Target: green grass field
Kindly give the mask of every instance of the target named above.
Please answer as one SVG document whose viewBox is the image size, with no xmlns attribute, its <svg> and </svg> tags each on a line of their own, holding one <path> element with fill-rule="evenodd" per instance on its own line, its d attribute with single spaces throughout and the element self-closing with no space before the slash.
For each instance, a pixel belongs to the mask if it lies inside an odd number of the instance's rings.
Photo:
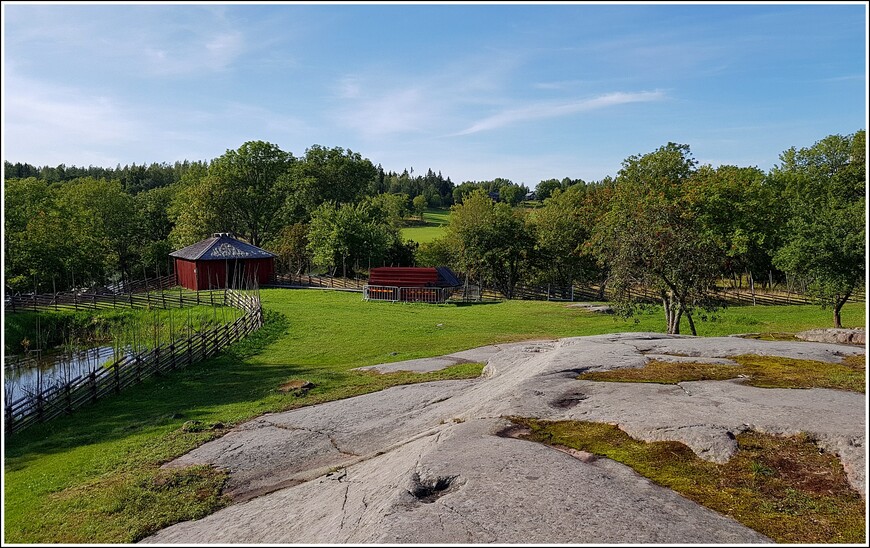
<svg viewBox="0 0 870 548">
<path fill-rule="evenodd" d="M 453 368 L 435 375 L 404 374 L 392 376 L 350 371 L 353 367 L 438 355 L 492 343 L 631 331 L 663 331 L 664 316 L 650 313 L 629 321 L 566 307 L 565 303 L 517 301 L 463 305 L 436 305 L 364 302 L 358 293 L 277 289 L 261 291 L 268 324 L 218 357 L 174 373 L 150 379 L 118 395 L 5 439 L 5 541 L 15 543 L 129 543 L 173 522 L 201 517 L 228 503 L 219 493 L 226 476 L 202 469 L 168 473 L 158 466 L 221 434 L 228 427 L 262 414 L 351 396 L 399 384 L 444 378 L 465 378 L 479 374 L 480 365 Z M 790 332 L 831 325 L 830 312 L 813 306 L 729 308 L 721 312 L 717 321 L 696 321 L 699 333 L 706 336 L 751 332 Z M 848 304 L 842 313 L 845 325 L 865 325 L 864 304 Z M 310 381 L 316 386 L 303 396 L 279 390 L 280 385 L 298 379 Z"/>
<path fill-rule="evenodd" d="M 449 224 L 450 210 L 438 208 L 439 209 L 428 208 L 424 214 L 424 224 L 421 226 L 413 226 L 401 229 L 401 235 L 404 240 L 412 240 L 418 243 L 428 243 L 443 236 L 447 225 Z"/>
</svg>

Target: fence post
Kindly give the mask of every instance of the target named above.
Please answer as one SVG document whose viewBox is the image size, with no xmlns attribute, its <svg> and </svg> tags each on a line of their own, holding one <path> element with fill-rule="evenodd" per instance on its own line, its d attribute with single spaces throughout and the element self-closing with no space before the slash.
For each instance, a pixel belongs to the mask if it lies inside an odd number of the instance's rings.
<svg viewBox="0 0 870 548">
<path fill-rule="evenodd" d="M 96 373 L 97 372 L 92 371 L 89 375 L 91 384 L 92 402 L 95 402 L 97 399 Z"/>
<path fill-rule="evenodd" d="M 12 408 L 6 404 L 5 410 L 5 414 L 6 428 L 7 433 L 11 433 L 14 432 L 14 424 L 15 420 L 12 412 Z"/>
<path fill-rule="evenodd" d="M 120 392 L 120 384 L 119 369 L 118 362 L 113 363 L 113 369 L 115 384 L 115 392 L 118 393 Z"/>
</svg>

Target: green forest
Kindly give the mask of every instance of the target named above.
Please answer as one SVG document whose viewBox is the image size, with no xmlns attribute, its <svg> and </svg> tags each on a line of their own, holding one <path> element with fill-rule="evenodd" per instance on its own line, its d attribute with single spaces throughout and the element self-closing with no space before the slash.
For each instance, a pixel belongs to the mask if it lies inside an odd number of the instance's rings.
<svg viewBox="0 0 870 548">
<path fill-rule="evenodd" d="M 568 178 L 541 180 L 531 194 L 526 186 L 501 178 L 456 184 L 439 172 L 387 171 L 354 151 L 313 145 L 299 157 L 265 141 L 249 141 L 213 160 L 114 167 L 53 167 L 5 162 L 5 290 L 16 292 L 52 292 L 158 276 L 169 272 L 168 253 L 218 232 L 228 232 L 277 254 L 281 273 L 319 272 L 339 276 L 363 274 L 373 266 L 451 266 L 469 280 L 495 289 L 509 300 L 519 285 L 550 284 L 563 287 L 577 283 L 609 287 L 617 310 L 629 316 L 637 307 L 637 287 L 653 293 L 664 307 L 670 332 L 678 332 L 682 317 L 693 327 L 693 311 L 713 308 L 709 291 L 720 281 L 749 275 L 760 285 L 796 279 L 803 290 L 833 310 L 834 324 L 840 325 L 840 308 L 865 281 L 866 131 L 831 136 L 785 150 L 768 173 L 752 166 L 700 165 L 687 144 L 668 143 L 653 151 L 626 157 L 616 174 L 597 181 Z M 426 208 L 450 208 L 450 220 L 443 237 L 422 244 L 401 238 L 400 229 L 421 218 Z"/>
</svg>

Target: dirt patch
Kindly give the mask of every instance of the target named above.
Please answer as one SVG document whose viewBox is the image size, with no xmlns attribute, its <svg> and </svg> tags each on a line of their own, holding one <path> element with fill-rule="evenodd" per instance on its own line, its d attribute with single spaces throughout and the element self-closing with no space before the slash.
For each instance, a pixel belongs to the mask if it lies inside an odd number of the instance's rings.
<svg viewBox="0 0 870 548">
<path fill-rule="evenodd" d="M 306 380 L 293 379 L 279 386 L 278 391 L 284 393 L 292 393 L 295 395 L 300 396 L 305 394 L 316 385 Z"/>
</svg>

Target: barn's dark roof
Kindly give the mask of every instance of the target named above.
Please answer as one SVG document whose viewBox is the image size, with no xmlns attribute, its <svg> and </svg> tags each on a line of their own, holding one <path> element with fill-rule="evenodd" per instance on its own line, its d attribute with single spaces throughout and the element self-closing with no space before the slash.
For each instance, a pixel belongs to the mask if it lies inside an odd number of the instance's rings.
<svg viewBox="0 0 870 548">
<path fill-rule="evenodd" d="M 272 253 L 235 238 L 226 233 L 216 233 L 211 237 L 171 253 L 169 256 L 193 261 L 206 260 L 247 259 L 259 259 L 276 257 Z"/>
<path fill-rule="evenodd" d="M 449 267 L 445 267 L 435 267 L 439 275 L 439 285 L 446 287 L 454 287 L 462 285 L 453 272 Z"/>
</svg>

